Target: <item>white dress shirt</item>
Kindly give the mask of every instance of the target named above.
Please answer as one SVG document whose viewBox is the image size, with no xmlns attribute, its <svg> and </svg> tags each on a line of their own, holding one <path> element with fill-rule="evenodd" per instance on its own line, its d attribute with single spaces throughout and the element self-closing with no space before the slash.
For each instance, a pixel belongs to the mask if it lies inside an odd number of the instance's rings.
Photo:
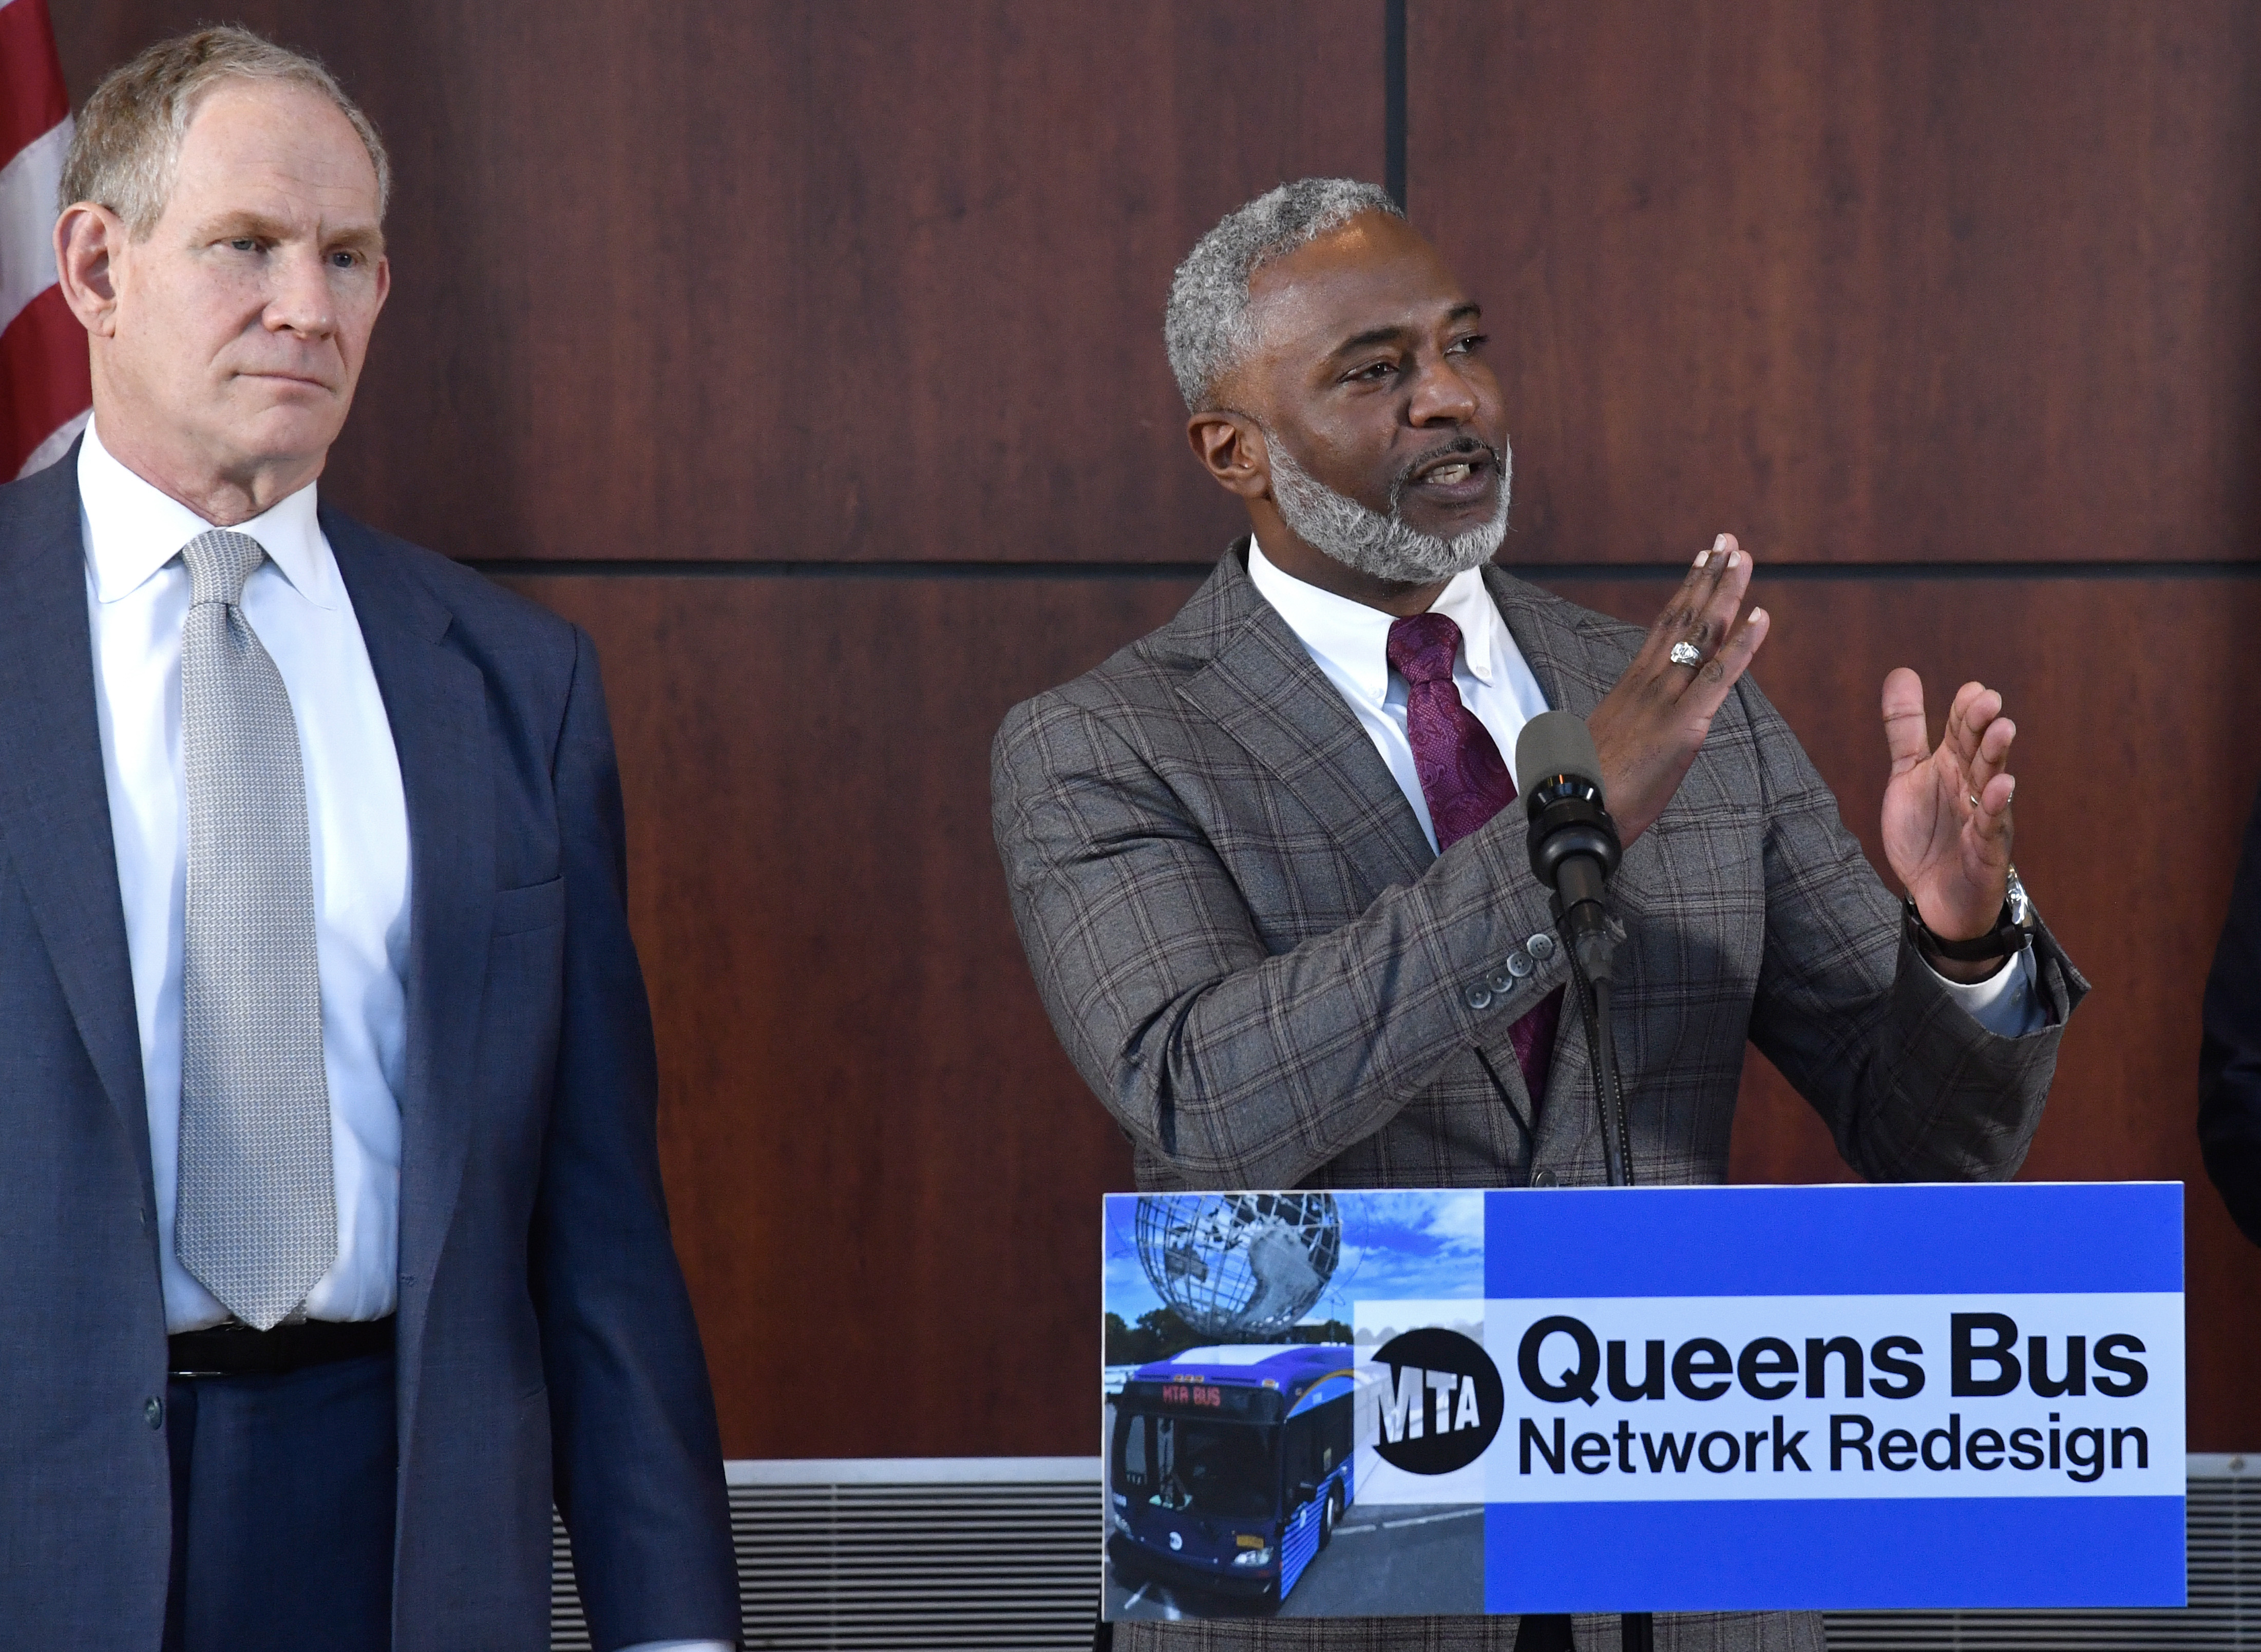
<svg viewBox="0 0 2261 1652">
<path fill-rule="evenodd" d="M 1437 840 L 1407 733 L 1407 685 L 1389 666 L 1386 644 L 1394 616 L 1307 583 L 1277 569 L 1252 538 L 1249 559 L 1251 582 L 1292 630 L 1371 739 L 1434 849 Z M 1516 741 L 1529 719 L 1548 709 L 1541 690 L 1477 571 L 1471 569 L 1451 580 L 1429 611 L 1454 619 L 1462 636 L 1453 677 L 1464 704 L 1489 732 L 1512 776 Z M 2035 985 L 2032 951 L 2028 947 L 1983 983 L 1963 983 L 1939 976 L 1942 983 L 1985 1029 L 2001 1036 L 2021 1036 L 2047 1026 L 2047 1010 Z"/>
<path fill-rule="evenodd" d="M 310 484 L 234 530 L 259 540 L 269 557 L 246 582 L 241 610 L 281 674 L 296 715 L 305 784 L 337 1221 L 338 1258 L 306 1299 L 308 1317 L 336 1320 L 375 1319 L 395 1310 L 405 1014 L 403 988 L 410 929 L 408 826 L 393 736 L 348 595 L 316 518 L 316 486 Z M 221 1323 L 228 1313 L 177 1262 L 172 1242 L 179 1133 L 187 827 L 182 746 L 181 652 L 191 583 L 178 551 L 212 525 L 118 462 L 89 425 L 77 466 L 102 751 L 139 1025 L 168 1329 L 176 1333 Z"/>
</svg>

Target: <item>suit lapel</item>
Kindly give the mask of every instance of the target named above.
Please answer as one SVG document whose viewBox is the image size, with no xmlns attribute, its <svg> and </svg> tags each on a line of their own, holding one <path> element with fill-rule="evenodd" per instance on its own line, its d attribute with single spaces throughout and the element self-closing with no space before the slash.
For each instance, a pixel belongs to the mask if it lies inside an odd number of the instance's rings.
<svg viewBox="0 0 2261 1652">
<path fill-rule="evenodd" d="M 1533 672 L 1550 709 L 1569 711 L 1583 718 L 1590 716 L 1615 681 L 1615 671 L 1597 676 L 1597 664 L 1581 627 L 1579 610 L 1490 564 L 1482 569 L 1485 585 L 1524 658 Z"/>
<path fill-rule="evenodd" d="M 154 1207 L 139 1033 L 100 741 L 74 445 L 65 459 L 5 493 L 7 510 L 0 515 L 0 837 L 17 869 L 80 1036 L 136 1156 L 147 1210 Z"/>
<path fill-rule="evenodd" d="M 1364 879 L 1369 898 L 1391 884 L 1416 879 L 1436 859 L 1419 823 L 1372 741 L 1286 623 L 1250 583 L 1237 547 L 1188 607 L 1177 640 L 1208 663 L 1182 683 L 1178 691 L 1233 738 L 1320 822 Z"/>
<path fill-rule="evenodd" d="M 475 664 L 443 642 L 453 617 L 398 554 L 362 525 L 325 509 L 321 521 L 352 602 L 391 726 L 402 775 L 411 847 L 411 942 L 407 980 L 399 1223 L 403 1404 L 411 1403 L 428 1284 L 451 1219 L 472 1128 L 474 1041 L 481 1013 L 494 885 L 492 784 L 487 761 L 484 682 Z"/>
</svg>

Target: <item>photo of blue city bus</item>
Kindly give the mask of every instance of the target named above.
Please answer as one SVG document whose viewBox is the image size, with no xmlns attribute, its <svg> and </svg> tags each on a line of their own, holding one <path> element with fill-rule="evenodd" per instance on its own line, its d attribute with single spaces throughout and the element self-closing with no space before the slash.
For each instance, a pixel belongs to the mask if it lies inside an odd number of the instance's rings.
<svg viewBox="0 0 2261 1652">
<path fill-rule="evenodd" d="M 1276 1607 L 1332 1534 L 1335 1523 L 1353 1498 L 1353 1349 L 1342 1344 L 1199 1347 L 1137 1369 L 1117 1395 L 1109 1454 L 1110 1533 L 1108 1553 L 1118 1579 L 1131 1577 L 1253 1599 Z"/>
</svg>

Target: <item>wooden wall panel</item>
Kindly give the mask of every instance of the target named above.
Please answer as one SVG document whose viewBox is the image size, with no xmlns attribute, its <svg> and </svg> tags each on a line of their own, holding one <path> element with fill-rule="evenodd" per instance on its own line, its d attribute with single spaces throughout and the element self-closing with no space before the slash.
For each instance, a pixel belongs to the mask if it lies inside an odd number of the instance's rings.
<svg viewBox="0 0 2261 1652">
<path fill-rule="evenodd" d="M 1650 561 L 1730 525 L 1780 557 L 1807 561 L 2232 559 L 2253 555 L 2261 433 L 2261 11 L 2236 0 L 2068 0 L 1974 5 L 1957 0 L 1705 0 L 1662 7 L 1643 0 L 1410 0 L 1408 148 L 1410 209 L 1489 308 L 1517 448 L 1518 556 L 1529 561 Z"/>
<path fill-rule="evenodd" d="M 1008 703 L 1077 672 L 1168 614 L 1190 582 L 1122 564 L 1206 562 L 1240 522 L 1186 456 L 1157 335 L 1167 271 L 1215 215 L 1285 175 L 1380 172 L 1385 143 L 1381 0 L 1255 0 L 1096 9 L 1060 0 L 536 7 L 527 0 L 349 7 L 243 0 L 236 16 L 327 57 L 386 129 L 398 163 L 395 296 L 327 489 L 370 519 L 461 556 L 554 570 L 517 583 L 592 628 L 605 649 L 629 794 L 636 908 L 663 1040 L 666 1169 L 734 1455 L 1084 1451 L 1090 1420 L 1071 1388 L 1010 1381 L 1015 1343 L 1090 1349 L 1094 1194 L 1127 1182 L 1127 1155 L 1050 1036 L 1009 929 L 987 829 L 986 742 Z M 2200 1175 L 2190 1122 L 2198 994 L 2257 769 L 2245 660 L 2261 580 L 2120 577 L 2147 566 L 2251 558 L 2261 538 L 2259 12 L 2227 0 L 1535 4 L 1410 0 L 1410 204 L 1490 306 L 1519 464 L 1514 558 L 1530 565 L 1628 564 L 1569 593 L 1642 619 L 1664 590 L 1640 569 L 1733 526 L 1769 561 L 1878 565 L 2095 563 L 2096 579 L 1780 578 L 1762 588 L 1779 624 L 1759 671 L 1868 837 L 1883 774 L 1872 701 L 1889 663 L 2001 682 L 2022 716 L 2021 865 L 2098 991 L 2074 1026 L 2029 1176 L 2168 1175 L 2190 1180 L 2193 1447 L 2253 1447 L 2256 1265 Z M 1755 1062 L 1735 1140 L 1739 1176 L 1805 1181 L 1840 1173 L 1805 1108 Z M 204 15 L 186 0 L 89 0 L 54 8 L 74 92 L 148 40 Z M 887 1370 L 889 1396 L 790 1378 L 841 1367 Z M 2184 790 L 2174 813 L 2125 805 L 2127 776 Z M 621 562 L 730 564 L 734 578 L 634 576 Z M 1115 564 L 1066 578 L 939 564 Z"/>
<path fill-rule="evenodd" d="M 2186 1183 L 2189 1312 L 2189 1445 L 2195 1450 L 2250 1449 L 2261 1437 L 2261 1254 L 2236 1232 L 2206 1176 L 2194 1134 L 2200 990 L 2227 905 L 2231 870 L 2261 773 L 2255 692 L 2243 662 L 2261 626 L 2261 578 L 1769 580 L 1762 563 L 1754 591 L 1775 621 L 1754 673 L 1799 735 L 1876 865 L 1884 866 L 1877 830 L 1886 767 L 1877 704 L 1884 673 L 1905 663 L 1925 676 L 1934 739 L 1945 698 L 1972 676 L 2001 690 L 2017 726 L 2017 862 L 2046 919 L 2095 989 L 2066 1030 L 2056 1084 L 2023 1178 L 2033 1180 L 2164 1179 Z M 1738 1179 L 1792 1182 L 1849 1179 L 1820 1123 L 1764 1062 L 1754 1055 L 1733 1144 Z M 1549 582 L 1570 597 L 1646 625 L 1671 588 L 1662 580 Z"/>
<path fill-rule="evenodd" d="M 333 476 L 336 496 L 409 536 L 462 557 L 1194 561 L 1212 559 L 1236 526 L 1229 500 L 1195 470 L 1160 345 L 1160 312 L 1174 264 L 1220 213 L 1288 175 L 1381 169 L 1383 25 L 1375 0 L 1267 0 L 1093 8 L 1057 0 L 808 0 L 557 8 L 528 0 L 336 7 L 244 0 L 243 19 L 325 55 L 389 135 L 399 179 L 390 226 L 397 282 Z M 98 0 L 55 8 L 67 65 L 81 97 L 104 68 L 205 14 L 200 0 Z"/>
<path fill-rule="evenodd" d="M 604 650 L 631 811 L 636 921 L 661 1017 L 669 1177 L 735 1455 L 1080 1450 L 1082 1412 L 1064 1400 L 955 1384 L 953 1360 L 1014 1335 L 1079 1349 L 1091 1338 L 1092 1283 L 1058 1262 L 1088 1240 L 1097 1191 L 1128 1184 L 1124 1149 L 1051 1038 L 1012 936 L 987 830 L 986 740 L 1006 704 L 1079 670 L 1172 612 L 1188 586 L 1177 579 L 533 579 L 513 583 L 592 629 Z M 1798 730 L 1873 857 L 1884 764 L 1874 702 L 1884 671 L 1913 664 L 1938 697 L 1974 674 L 2003 689 L 2020 720 L 2020 862 L 2052 925 L 2097 988 L 2073 1023 L 2028 1178 L 2159 1177 L 2189 1184 L 2193 1448 L 2242 1448 L 2261 1435 L 2261 1405 L 2243 1374 L 2261 1361 L 2261 1334 L 2244 1310 L 2261 1286 L 2261 1255 L 2238 1238 L 2202 1175 L 2193 1133 L 2197 1005 L 2261 752 L 2236 753 L 2253 708 L 2230 663 L 2261 622 L 2261 580 L 1766 579 L 1758 588 L 1776 624 L 1756 673 Z M 1812 1182 L 1845 1176 L 1819 1122 L 1755 1057 L 1735 1141 L 1739 1178 Z M 920 1357 L 899 1408 L 786 1395 L 766 1372 L 847 1338 Z M 1645 620 L 1668 589 L 1660 579 L 1550 581 L 1575 600 Z M 1001 1212 L 950 1249 L 936 1245 L 971 1188 Z M 865 699 L 843 686 L 879 680 L 889 691 Z M 2109 640 L 2102 660 L 2064 638 Z"/>
<path fill-rule="evenodd" d="M 699 1300 L 732 1455 L 786 1456 L 1087 1451 L 1090 1416 L 1073 1386 L 1011 1380 L 1020 1347 L 1087 1367 L 1096 1353 L 1096 1194 L 1128 1184 L 1127 1151 L 1057 1048 L 1011 933 L 987 827 L 987 742 L 1009 702 L 1073 676 L 1172 612 L 1191 582 L 1120 567 L 1210 561 L 1241 520 L 1187 454 L 1159 333 L 1169 270 L 1217 215 L 1286 176 L 1382 168 L 1383 13 L 1375 0 L 1265 0 L 1096 9 L 1060 0 L 764 0 L 764 4 L 313 6 L 245 0 L 233 16 L 325 57 L 385 131 L 396 160 L 395 291 L 325 491 L 384 527 L 487 565 L 714 561 L 747 578 L 528 578 L 521 588 L 591 626 L 605 649 L 629 798 L 636 907 L 665 1063 L 663 1141 L 679 1243 Z M 79 99 L 110 65 L 207 14 L 185 0 L 92 0 L 56 8 L 61 48 Z M 994 582 L 922 564 L 1116 563 L 1114 578 Z M 836 578 L 770 577 L 757 564 L 883 563 Z M 888 1392 L 800 1378 L 836 1369 L 886 1370 Z"/>
<path fill-rule="evenodd" d="M 701 1319 L 729 1455 L 766 1457 L 1084 1453 L 1094 1449 L 1088 1388 L 1063 1377 L 1097 1366 L 1099 1195 L 1130 1185 L 1128 1148 L 1053 1038 L 1013 932 L 989 826 L 987 744 L 1011 703 L 1074 676 L 1174 613 L 1191 587 L 1183 578 L 535 578 L 511 583 L 591 630 L 601 650 L 629 812 L 632 915 L 655 1001 L 663 1075 L 663 1148 L 675 1230 Z"/>
</svg>

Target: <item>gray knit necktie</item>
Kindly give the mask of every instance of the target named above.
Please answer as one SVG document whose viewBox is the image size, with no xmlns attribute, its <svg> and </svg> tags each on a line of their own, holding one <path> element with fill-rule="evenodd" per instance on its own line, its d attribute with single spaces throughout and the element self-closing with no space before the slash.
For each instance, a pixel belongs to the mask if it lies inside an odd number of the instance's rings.
<svg viewBox="0 0 2261 1652">
<path fill-rule="evenodd" d="M 181 1264 L 240 1320 L 264 1331 L 296 1311 L 335 1260 L 336 1221 L 305 795 L 295 719 L 284 681 L 239 606 L 245 583 L 266 556 L 261 544 L 245 534 L 214 529 L 197 536 L 181 552 L 192 582 L 192 603 L 183 633 L 183 747 L 186 776 L 188 850 L 182 1076 L 175 1245 Z"/>
</svg>

